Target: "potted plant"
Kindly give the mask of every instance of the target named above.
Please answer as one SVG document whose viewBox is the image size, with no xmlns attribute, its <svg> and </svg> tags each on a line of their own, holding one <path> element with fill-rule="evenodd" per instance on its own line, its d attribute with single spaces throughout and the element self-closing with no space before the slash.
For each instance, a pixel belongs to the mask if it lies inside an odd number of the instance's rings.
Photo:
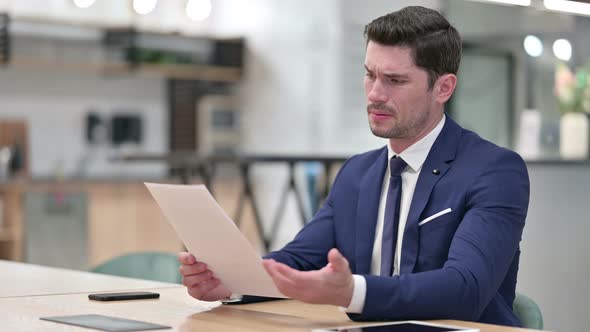
<svg viewBox="0 0 590 332">
<path fill-rule="evenodd" d="M 560 154 L 563 159 L 587 159 L 590 149 L 590 124 L 589 120 L 590 108 L 590 71 L 586 68 L 580 68 L 575 73 L 571 71 L 567 65 L 563 63 L 559 63 L 556 68 L 555 75 L 555 92 L 561 114 L 560 125 Z"/>
</svg>

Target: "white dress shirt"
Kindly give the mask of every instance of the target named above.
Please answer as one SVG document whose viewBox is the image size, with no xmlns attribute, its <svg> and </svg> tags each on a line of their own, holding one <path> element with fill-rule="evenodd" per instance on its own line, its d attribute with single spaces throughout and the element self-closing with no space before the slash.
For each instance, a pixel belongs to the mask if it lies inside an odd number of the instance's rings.
<svg viewBox="0 0 590 332">
<path fill-rule="evenodd" d="M 388 160 L 397 155 L 403 159 L 408 165 L 401 174 L 402 182 L 402 193 L 400 206 L 398 232 L 394 260 L 394 270 L 393 275 L 399 275 L 400 270 L 401 254 L 404 231 L 413 195 L 418 178 L 423 165 L 430 151 L 432 146 L 442 130 L 446 119 L 445 114 L 433 130 L 420 140 L 398 154 L 388 145 Z M 380 201 L 373 249 L 371 261 L 371 275 L 380 275 L 382 236 L 386 203 L 389 184 L 390 171 L 388 162 L 387 170 L 384 175 Z M 361 313 L 364 307 L 366 295 L 366 280 L 360 275 L 353 275 L 354 281 L 354 287 L 352 299 L 345 311 L 349 313 Z"/>
</svg>

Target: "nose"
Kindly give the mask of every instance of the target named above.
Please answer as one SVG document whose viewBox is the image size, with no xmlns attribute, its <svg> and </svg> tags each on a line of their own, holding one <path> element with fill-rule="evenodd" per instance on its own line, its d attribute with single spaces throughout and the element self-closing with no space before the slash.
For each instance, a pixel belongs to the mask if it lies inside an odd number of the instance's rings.
<svg viewBox="0 0 590 332">
<path fill-rule="evenodd" d="M 385 90 L 383 86 L 378 79 L 371 82 L 368 82 L 366 88 L 367 98 L 370 103 L 374 103 L 376 104 L 380 103 L 384 103 L 387 101 L 388 97 Z"/>
</svg>

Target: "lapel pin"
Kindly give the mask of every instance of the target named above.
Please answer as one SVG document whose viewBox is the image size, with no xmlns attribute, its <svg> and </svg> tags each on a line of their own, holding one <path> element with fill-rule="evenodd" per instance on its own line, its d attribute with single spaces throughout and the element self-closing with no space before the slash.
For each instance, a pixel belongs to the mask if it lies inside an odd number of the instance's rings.
<svg viewBox="0 0 590 332">
<path fill-rule="evenodd" d="M 437 169 L 433 169 L 432 172 L 434 175 L 439 175 L 440 173 L 441 172 Z"/>
</svg>

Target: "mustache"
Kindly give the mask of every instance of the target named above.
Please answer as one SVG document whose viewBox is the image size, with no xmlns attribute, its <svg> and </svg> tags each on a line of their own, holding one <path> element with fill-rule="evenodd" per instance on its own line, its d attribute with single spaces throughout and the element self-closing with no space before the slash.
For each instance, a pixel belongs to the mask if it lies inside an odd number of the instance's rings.
<svg viewBox="0 0 590 332">
<path fill-rule="evenodd" d="M 367 111 L 374 110 L 385 111 L 389 113 L 394 114 L 396 113 L 394 109 L 389 106 L 385 104 L 369 104 L 367 107 Z"/>
</svg>

